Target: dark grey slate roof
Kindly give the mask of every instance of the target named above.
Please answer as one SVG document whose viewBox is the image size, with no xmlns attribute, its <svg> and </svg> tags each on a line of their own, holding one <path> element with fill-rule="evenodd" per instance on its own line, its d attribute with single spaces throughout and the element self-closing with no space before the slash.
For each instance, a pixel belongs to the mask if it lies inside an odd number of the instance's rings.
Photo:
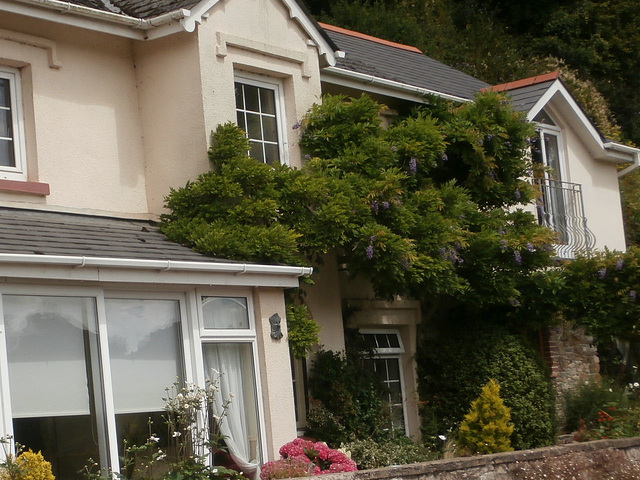
<svg viewBox="0 0 640 480">
<path fill-rule="evenodd" d="M 521 112 L 529 112 L 533 107 L 555 81 L 555 80 L 545 82 L 526 86 L 510 90 L 506 92 L 511 101 L 514 110 Z"/>
<path fill-rule="evenodd" d="M 208 262 L 216 263 L 229 261 L 205 256 L 170 241 L 161 233 L 154 222 L 139 220 L 123 219 L 0 207 L 0 253 L 55 255 L 157 260 Z"/>
<path fill-rule="evenodd" d="M 326 29 L 328 35 L 340 49 L 346 53 L 345 59 L 337 59 L 337 67 L 352 71 L 402 83 L 434 91 L 467 99 L 473 99 L 474 94 L 489 85 L 484 82 L 420 53 L 384 44 L 364 38 Z"/>
</svg>

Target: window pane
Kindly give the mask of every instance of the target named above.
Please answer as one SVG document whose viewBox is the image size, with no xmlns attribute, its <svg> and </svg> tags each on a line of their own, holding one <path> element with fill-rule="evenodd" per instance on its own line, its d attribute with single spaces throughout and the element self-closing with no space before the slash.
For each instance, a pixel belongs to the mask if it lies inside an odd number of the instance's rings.
<svg viewBox="0 0 640 480">
<path fill-rule="evenodd" d="M 277 144 L 264 144 L 265 156 L 265 162 L 269 165 L 279 163 L 279 148 Z"/>
<path fill-rule="evenodd" d="M 247 132 L 249 139 L 262 140 L 262 133 L 260 115 L 256 114 L 246 113 L 247 123 Z"/>
<path fill-rule="evenodd" d="M 15 167 L 14 146 L 12 140 L 8 140 L 0 139 L 0 166 Z"/>
<path fill-rule="evenodd" d="M 263 127 L 263 133 L 265 141 L 276 142 L 278 141 L 276 121 L 275 117 L 270 117 L 264 116 L 262 117 Z"/>
<path fill-rule="evenodd" d="M 145 412 L 145 419 L 147 412 L 162 411 L 165 404 L 162 399 L 166 396 L 166 388 L 177 382 L 182 384 L 183 374 L 181 346 L 179 301 L 172 300 L 106 299 L 105 301 L 113 394 L 116 413 Z"/>
<path fill-rule="evenodd" d="M 235 298 L 219 297 L 202 297 L 203 320 L 205 329 L 249 329 L 249 319 L 246 298 L 240 297 Z"/>
<path fill-rule="evenodd" d="M 237 112 L 237 126 L 246 132 L 246 125 L 245 123 L 244 112 Z"/>
<path fill-rule="evenodd" d="M 41 450 L 45 458 L 52 463 L 54 475 L 58 478 L 79 478 L 78 472 L 89 458 L 102 459 L 102 465 L 106 463 L 106 442 L 99 367 L 99 349 L 95 300 L 90 298 L 5 295 L 3 299 L 12 410 L 16 442 L 36 451 Z"/>
<path fill-rule="evenodd" d="M 220 372 L 220 389 L 216 402 L 218 407 L 222 405 L 225 399 L 232 399 L 222 426 L 222 430 L 228 449 L 234 460 L 246 474 L 255 472 L 261 460 L 258 420 L 258 413 L 254 365 L 251 344 L 247 343 L 235 343 L 231 344 L 203 344 L 203 353 L 207 378 L 214 381 L 217 377 L 216 372 Z"/>
<path fill-rule="evenodd" d="M 275 115 L 276 112 L 275 107 L 275 93 L 273 90 L 265 88 L 261 88 L 260 91 L 261 108 L 261 112 Z"/>
<path fill-rule="evenodd" d="M 260 112 L 259 103 L 259 96 L 258 87 L 250 85 L 243 85 L 245 97 L 245 109 L 249 111 Z"/>
<path fill-rule="evenodd" d="M 562 181 L 561 174 L 561 170 L 559 154 L 558 141 L 557 136 L 552 134 L 546 133 L 544 135 L 545 146 L 545 150 L 547 161 L 547 165 L 553 170 L 551 173 L 551 177 L 556 180 Z"/>
<path fill-rule="evenodd" d="M 12 115 L 11 110 L 2 108 L 0 108 L 0 137 L 13 138 L 12 127 Z"/>
<path fill-rule="evenodd" d="M 388 335 L 386 334 L 376 334 L 376 340 L 379 348 L 389 348 L 389 344 Z"/>
<path fill-rule="evenodd" d="M 9 80 L 4 78 L 0 78 L 0 106 L 9 107 L 11 106 L 10 99 L 10 84 Z"/>
<path fill-rule="evenodd" d="M 262 162 L 264 162 L 263 144 L 260 142 L 256 142 L 250 141 L 250 156 L 256 160 Z"/>
<path fill-rule="evenodd" d="M 243 88 L 242 84 L 236 83 L 235 84 L 235 88 L 236 108 L 239 109 L 244 109 L 244 103 Z"/>
</svg>

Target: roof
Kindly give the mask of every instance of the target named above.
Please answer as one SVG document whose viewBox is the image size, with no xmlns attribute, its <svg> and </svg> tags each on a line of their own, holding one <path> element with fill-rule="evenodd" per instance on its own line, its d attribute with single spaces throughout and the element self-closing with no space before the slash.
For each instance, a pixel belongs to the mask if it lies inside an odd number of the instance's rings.
<svg viewBox="0 0 640 480">
<path fill-rule="evenodd" d="M 508 92 L 514 110 L 522 112 L 528 112 L 534 107 L 555 81 L 560 78 L 560 72 L 556 71 L 550 73 L 493 86 L 484 89 L 499 92 Z"/>
<path fill-rule="evenodd" d="M 195 262 L 231 263 L 230 261 L 204 256 L 186 247 L 170 241 L 160 232 L 156 223 L 149 221 L 113 218 L 34 210 L 0 207 L 0 253 L 91 257 L 129 259 L 184 261 Z"/>
<path fill-rule="evenodd" d="M 143 19 L 151 18 L 183 8 L 189 9 L 198 4 L 201 0 L 100 0 L 70 0 L 69 3 L 87 7 L 108 12 L 120 14 Z"/>
<path fill-rule="evenodd" d="M 338 69 L 354 72 L 426 90 L 438 94 L 442 94 L 468 100 L 473 99 L 475 93 L 490 85 L 484 82 L 424 55 L 418 48 L 385 40 L 360 33 L 326 24 L 320 23 L 333 41 L 345 54 L 345 58 L 337 58 L 336 69 L 330 71 L 339 75 Z"/>
</svg>

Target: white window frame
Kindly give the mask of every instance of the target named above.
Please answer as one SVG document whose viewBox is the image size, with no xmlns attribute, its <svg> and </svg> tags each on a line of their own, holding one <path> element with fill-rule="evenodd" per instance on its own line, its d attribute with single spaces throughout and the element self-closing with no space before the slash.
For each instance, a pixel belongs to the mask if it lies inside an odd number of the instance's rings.
<svg viewBox="0 0 640 480">
<path fill-rule="evenodd" d="M 282 81 L 272 77 L 244 72 L 236 72 L 234 76 L 234 87 L 236 82 L 261 88 L 272 90 L 275 96 L 276 122 L 278 138 L 278 146 L 280 158 L 280 164 L 289 165 L 289 152 L 287 136 L 287 127 L 285 112 L 284 89 Z M 234 108 L 237 116 L 238 109 Z M 235 96 L 235 87 L 234 89 L 234 98 Z"/>
<path fill-rule="evenodd" d="M 198 324 L 199 342 L 194 350 L 196 358 L 197 374 L 198 379 L 205 379 L 203 347 L 206 344 L 228 344 L 232 343 L 239 344 L 250 344 L 251 348 L 254 372 L 254 386 L 256 395 L 260 457 L 257 462 L 262 466 L 267 460 L 267 447 L 265 411 L 262 392 L 260 364 L 256 328 L 256 322 L 253 298 L 251 291 L 243 289 L 196 289 L 196 298 L 198 313 Z M 204 318 L 202 297 L 239 298 L 244 298 L 247 302 L 247 310 L 249 321 L 249 327 L 245 329 L 208 329 L 204 327 Z"/>
<path fill-rule="evenodd" d="M 24 123 L 22 100 L 22 92 L 20 75 L 20 71 L 15 68 L 0 66 L 0 78 L 8 80 L 10 89 L 10 103 L 12 116 L 11 116 L 13 135 L 12 141 L 13 145 L 15 163 L 15 167 L 5 166 L 0 166 L 0 179 L 25 181 L 27 177 L 26 166 L 26 149 Z"/>
<path fill-rule="evenodd" d="M 374 352 L 378 358 L 385 359 L 397 359 L 398 361 L 400 384 L 402 398 L 403 420 L 405 435 L 409 435 L 408 425 L 407 404 L 407 399 L 405 387 L 405 372 L 403 366 L 403 356 L 405 352 L 404 346 L 400 332 L 398 329 L 383 329 L 359 328 L 359 334 L 391 334 L 396 335 L 400 347 L 390 348 L 373 348 Z"/>
<path fill-rule="evenodd" d="M 2 295 L 10 295 L 95 298 L 98 332 L 98 340 L 100 352 L 100 376 L 103 390 L 98 401 L 103 402 L 104 420 L 105 429 L 104 434 L 106 444 L 99 445 L 99 449 L 105 449 L 106 459 L 109 468 L 115 473 L 119 473 L 120 464 L 117 439 L 116 418 L 111 377 L 110 360 L 107 337 L 107 322 L 105 304 L 105 299 L 171 300 L 179 301 L 182 357 L 183 372 L 186 382 L 193 382 L 193 368 L 189 353 L 190 347 L 187 340 L 189 324 L 185 294 L 180 292 L 119 291 L 107 290 L 97 287 L 79 287 L 59 286 L 3 285 L 0 289 L 0 386 L 2 405 L 1 436 L 13 436 L 13 420 L 8 372 L 9 366 L 6 344 L 6 331 L 4 325 L 4 311 L 2 303 Z M 0 457 L 5 454 L 0 450 Z"/>
</svg>

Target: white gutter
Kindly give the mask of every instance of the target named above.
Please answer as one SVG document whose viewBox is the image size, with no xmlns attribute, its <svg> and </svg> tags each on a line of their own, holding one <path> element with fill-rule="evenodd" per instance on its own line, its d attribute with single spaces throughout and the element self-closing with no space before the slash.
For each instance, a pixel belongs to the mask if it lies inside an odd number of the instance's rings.
<svg viewBox="0 0 640 480">
<path fill-rule="evenodd" d="M 187 271 L 205 273 L 259 274 L 280 275 L 298 277 L 313 274 L 313 267 L 303 267 L 222 262 L 218 263 L 212 262 L 202 262 L 159 260 L 125 259 L 106 257 L 69 256 L 49 255 L 20 254 L 0 253 L 0 263 L 63 266 L 68 266 L 80 268 L 87 267 L 118 268 L 141 269 L 167 271 Z"/>
<path fill-rule="evenodd" d="M 164 24 L 190 16 L 190 11 L 185 9 L 180 9 L 149 19 L 141 19 L 121 14 L 104 11 L 59 0 L 20 0 L 20 2 L 36 6 L 57 10 L 63 13 L 71 13 L 84 16 L 91 18 L 133 27 L 145 30 Z"/>
<path fill-rule="evenodd" d="M 605 149 L 619 152 L 631 155 L 633 155 L 633 163 L 629 166 L 618 172 L 618 178 L 621 178 L 632 172 L 640 167 L 640 149 L 617 143 L 613 142 L 608 142 L 604 144 Z"/>
<path fill-rule="evenodd" d="M 414 95 L 434 95 L 459 102 L 471 102 L 472 100 L 465 98 L 436 91 L 403 83 L 348 70 L 342 68 L 330 66 L 323 69 L 321 73 L 326 73 L 352 80 L 389 89 L 410 93 Z M 334 83 L 330 79 L 324 78 L 320 79 Z"/>
</svg>

